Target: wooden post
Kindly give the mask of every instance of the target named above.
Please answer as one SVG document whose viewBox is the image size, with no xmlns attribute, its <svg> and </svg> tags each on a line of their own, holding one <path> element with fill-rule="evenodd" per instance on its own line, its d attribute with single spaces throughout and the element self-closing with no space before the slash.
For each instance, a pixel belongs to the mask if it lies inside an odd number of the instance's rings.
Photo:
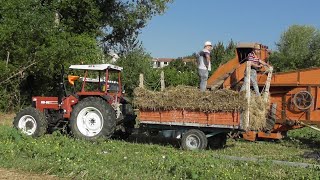
<svg viewBox="0 0 320 180">
<path fill-rule="evenodd" d="M 161 71 L 160 84 L 161 82 L 161 91 L 164 91 L 165 87 L 164 76 L 164 71 Z"/>
<path fill-rule="evenodd" d="M 310 121 L 311 115 L 311 107 L 307 109 L 306 116 L 306 120 Z M 311 86 L 309 86 L 308 85 L 307 90 L 310 94 L 312 94 L 311 90 Z M 312 100 L 311 99 L 311 101 L 312 101 Z"/>
<path fill-rule="evenodd" d="M 271 80 L 273 68 L 271 67 L 269 67 L 267 79 L 265 84 L 265 88 L 263 94 L 263 98 L 266 103 L 269 101 L 269 92 Z"/>
<path fill-rule="evenodd" d="M 143 74 L 140 74 L 139 79 L 139 87 L 144 88 L 144 79 Z"/>
<path fill-rule="evenodd" d="M 247 61 L 246 68 L 246 78 L 245 76 L 247 84 L 245 85 L 246 87 L 246 92 L 247 104 L 247 108 L 245 112 L 246 116 L 245 114 L 246 119 L 245 128 L 247 130 L 249 126 L 250 122 L 250 105 L 251 95 L 250 86 L 251 80 L 250 78 L 251 74 L 250 76 L 251 68 L 251 62 L 249 61 Z"/>
</svg>

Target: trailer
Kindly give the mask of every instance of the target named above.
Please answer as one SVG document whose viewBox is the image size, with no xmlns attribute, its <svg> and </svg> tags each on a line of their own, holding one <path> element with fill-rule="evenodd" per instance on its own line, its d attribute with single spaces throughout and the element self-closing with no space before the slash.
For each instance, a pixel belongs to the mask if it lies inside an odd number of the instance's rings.
<svg viewBox="0 0 320 180">
<path fill-rule="evenodd" d="M 141 126 L 149 131 L 161 133 L 165 137 L 177 138 L 181 140 L 181 147 L 184 149 L 190 150 L 210 148 L 218 148 L 223 147 L 226 143 L 228 133 L 234 131 L 244 131 L 248 122 L 246 118 L 241 118 L 241 112 L 215 112 L 209 113 L 193 111 L 181 110 L 163 110 L 155 111 L 139 110 L 138 117 Z"/>
<path fill-rule="evenodd" d="M 251 108 L 252 108 L 250 104 L 255 99 L 251 97 L 251 90 L 247 91 L 243 94 L 237 94 L 239 99 L 228 98 L 217 100 L 215 98 L 211 99 L 210 94 L 214 97 L 221 97 L 221 95 L 227 97 L 233 97 L 232 95 L 218 94 L 218 90 L 214 93 L 208 92 L 208 94 L 200 92 L 198 89 L 188 90 L 184 92 L 185 87 L 181 87 L 184 88 L 174 92 L 178 92 L 182 100 L 185 95 L 180 94 L 192 93 L 197 94 L 196 99 L 190 98 L 181 101 L 178 97 L 174 106 L 170 103 L 167 105 L 163 102 L 158 104 L 153 101 L 144 102 L 143 104 L 148 104 L 147 106 L 137 105 L 138 109 L 138 119 L 141 127 L 147 131 L 169 137 L 180 139 L 182 148 L 185 149 L 190 150 L 210 148 L 218 148 L 222 147 L 226 144 L 227 136 L 230 132 L 246 132 L 252 128 L 250 122 L 255 120 L 251 118 L 252 114 L 250 114 Z M 201 99 L 202 98 L 207 99 L 208 103 L 204 105 L 208 109 L 195 108 L 191 104 L 202 104 L 196 100 Z M 246 86 L 248 90 L 250 85 L 250 62 L 246 62 L 247 67 L 248 79 Z M 261 105 L 266 103 L 269 100 L 268 95 L 268 89 L 267 87 L 263 94 L 264 98 L 261 102 Z M 174 99 L 173 97 L 166 95 L 170 92 L 160 93 L 161 99 Z M 219 107 L 232 103 L 232 108 L 216 108 L 215 105 L 219 104 Z M 269 86 L 272 72 L 271 70 L 266 81 L 266 86 Z M 240 105 L 242 109 L 237 109 L 238 105 Z M 189 105 L 179 106 L 184 103 Z M 138 96 L 135 98 L 142 98 Z M 140 92 L 139 94 L 144 94 Z"/>
</svg>

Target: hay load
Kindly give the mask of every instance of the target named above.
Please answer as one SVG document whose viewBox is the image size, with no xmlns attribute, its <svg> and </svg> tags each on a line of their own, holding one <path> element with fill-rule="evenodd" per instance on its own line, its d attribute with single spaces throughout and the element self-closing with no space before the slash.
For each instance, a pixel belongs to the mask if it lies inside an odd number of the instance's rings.
<svg viewBox="0 0 320 180">
<path fill-rule="evenodd" d="M 167 110 L 176 110 L 199 111 L 207 113 L 216 112 L 231 112 L 238 111 L 240 112 L 246 109 L 247 105 L 247 101 L 245 97 L 245 93 L 226 89 L 213 91 L 200 92 L 198 88 L 187 86 L 179 86 L 175 87 L 170 87 L 161 92 L 156 91 L 152 91 L 142 88 L 136 88 L 134 91 L 134 98 L 133 102 L 135 107 L 141 110 L 150 110 L 154 111 Z M 251 130 L 259 130 L 264 128 L 266 124 L 266 116 L 268 111 L 266 109 L 267 105 L 263 102 L 262 97 L 252 96 L 250 106 L 251 109 L 250 114 L 250 121 L 249 125 Z"/>
<path fill-rule="evenodd" d="M 162 92 L 152 91 L 142 88 L 136 88 L 134 92 L 134 104 L 137 108 L 145 110 L 175 110 L 177 109 L 195 111 L 209 112 L 222 111 L 240 111 L 244 109 L 246 104 L 246 100 L 242 94 L 235 91 L 229 90 L 223 90 L 200 92 L 198 88 L 187 86 L 178 86 L 176 87 L 170 87 L 166 89 Z"/>
</svg>

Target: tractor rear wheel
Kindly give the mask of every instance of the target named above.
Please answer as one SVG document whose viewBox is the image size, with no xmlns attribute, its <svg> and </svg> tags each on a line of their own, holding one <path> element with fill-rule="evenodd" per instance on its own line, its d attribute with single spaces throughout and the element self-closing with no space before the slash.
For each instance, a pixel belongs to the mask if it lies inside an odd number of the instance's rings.
<svg viewBox="0 0 320 180">
<path fill-rule="evenodd" d="M 31 136 L 36 137 L 44 135 L 47 131 L 48 125 L 48 123 L 43 113 L 41 112 L 37 109 L 32 107 L 27 107 L 29 108 L 24 109 L 18 113 L 14 119 L 13 124 L 15 128 L 22 130 L 22 132 L 26 134 Z"/>
<path fill-rule="evenodd" d="M 70 123 L 70 128 L 72 133 L 74 137 L 82 139 L 91 140 L 95 140 L 98 138 L 110 138 L 113 134 L 115 130 L 116 124 L 116 117 L 114 109 L 104 100 L 100 98 L 96 97 L 89 97 L 80 101 L 73 109 L 71 114 Z"/>
<path fill-rule="evenodd" d="M 206 136 L 202 131 L 196 129 L 193 129 L 189 130 L 182 135 L 181 144 L 182 148 L 186 150 L 201 150 L 206 148 L 208 143 Z"/>
</svg>

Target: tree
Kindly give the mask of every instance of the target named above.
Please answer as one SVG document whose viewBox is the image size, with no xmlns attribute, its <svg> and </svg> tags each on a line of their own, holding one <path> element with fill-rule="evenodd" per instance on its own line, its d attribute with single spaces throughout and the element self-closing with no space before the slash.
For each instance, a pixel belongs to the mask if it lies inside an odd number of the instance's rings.
<svg viewBox="0 0 320 180">
<path fill-rule="evenodd" d="M 270 61 L 274 66 L 276 71 L 284 71 L 293 70 L 312 67 L 320 65 L 320 44 L 319 46 L 320 40 L 320 31 L 316 29 L 316 28 L 312 26 L 300 25 L 292 25 L 282 34 L 278 43 L 276 43 L 277 47 L 277 51 L 273 52 L 270 57 Z"/>
<path fill-rule="evenodd" d="M 133 50 L 139 44 L 136 40 L 139 33 L 140 29 L 144 27 L 148 20 L 155 15 L 163 13 L 169 0 L 128 1 L 118 0 L 81 0 L 77 1 L 69 0 L 2 0 L 0 3 L 0 69 L 4 69 L 0 74 L 0 83 L 2 83 L 10 77 L 10 80 L 5 82 L 0 88 L 0 96 L 5 98 L 1 100 L 9 104 L 11 109 L 15 106 L 28 102 L 31 95 L 56 95 L 56 88 L 59 81 L 61 64 L 67 67 L 72 64 L 101 62 L 104 56 L 101 44 L 107 45 L 108 49 L 123 44 L 124 49 L 128 49 Z M 18 97 L 14 99 L 8 99 L 8 97 Z M 23 67 L 28 67 L 27 69 L 22 71 Z"/>
<path fill-rule="evenodd" d="M 59 14 L 61 24 L 60 27 L 66 31 L 73 32 L 78 34 L 87 33 L 91 34 L 96 37 L 99 36 L 107 52 L 111 49 L 115 50 L 116 49 L 120 51 L 119 53 L 129 52 L 129 50 L 133 50 L 136 45 L 139 45 L 137 37 L 140 31 L 153 16 L 164 13 L 167 3 L 173 2 L 170 0 L 142 0 L 140 1 L 132 0 L 80 0 L 76 1 L 72 0 L 63 0 L 59 1 L 45 0 L 41 0 L 45 6 L 50 6 L 55 8 Z"/>
<path fill-rule="evenodd" d="M 215 71 L 219 66 L 225 63 L 229 60 L 235 57 L 236 45 L 233 41 L 232 38 L 226 48 L 223 43 L 219 41 L 218 43 L 213 45 L 213 48 L 211 52 L 211 59 L 212 69 L 211 73 Z"/>
<path fill-rule="evenodd" d="M 189 85 L 187 86 L 197 86 L 199 81 L 197 68 L 194 62 L 188 62 L 184 63 L 181 59 L 176 59 L 171 62 L 168 66 L 164 67 L 164 69 L 165 79 L 166 86 Z"/>
<path fill-rule="evenodd" d="M 129 97 L 133 97 L 133 91 L 139 84 L 139 76 L 141 73 L 144 74 L 145 79 L 145 83 L 149 84 L 153 84 L 157 80 L 153 79 L 153 74 L 151 64 L 151 56 L 143 51 L 143 49 L 134 49 L 136 50 L 132 51 L 125 56 L 123 56 L 115 63 L 118 65 L 122 67 L 123 67 L 122 79 L 124 86 L 125 84 L 125 89 Z"/>
</svg>

